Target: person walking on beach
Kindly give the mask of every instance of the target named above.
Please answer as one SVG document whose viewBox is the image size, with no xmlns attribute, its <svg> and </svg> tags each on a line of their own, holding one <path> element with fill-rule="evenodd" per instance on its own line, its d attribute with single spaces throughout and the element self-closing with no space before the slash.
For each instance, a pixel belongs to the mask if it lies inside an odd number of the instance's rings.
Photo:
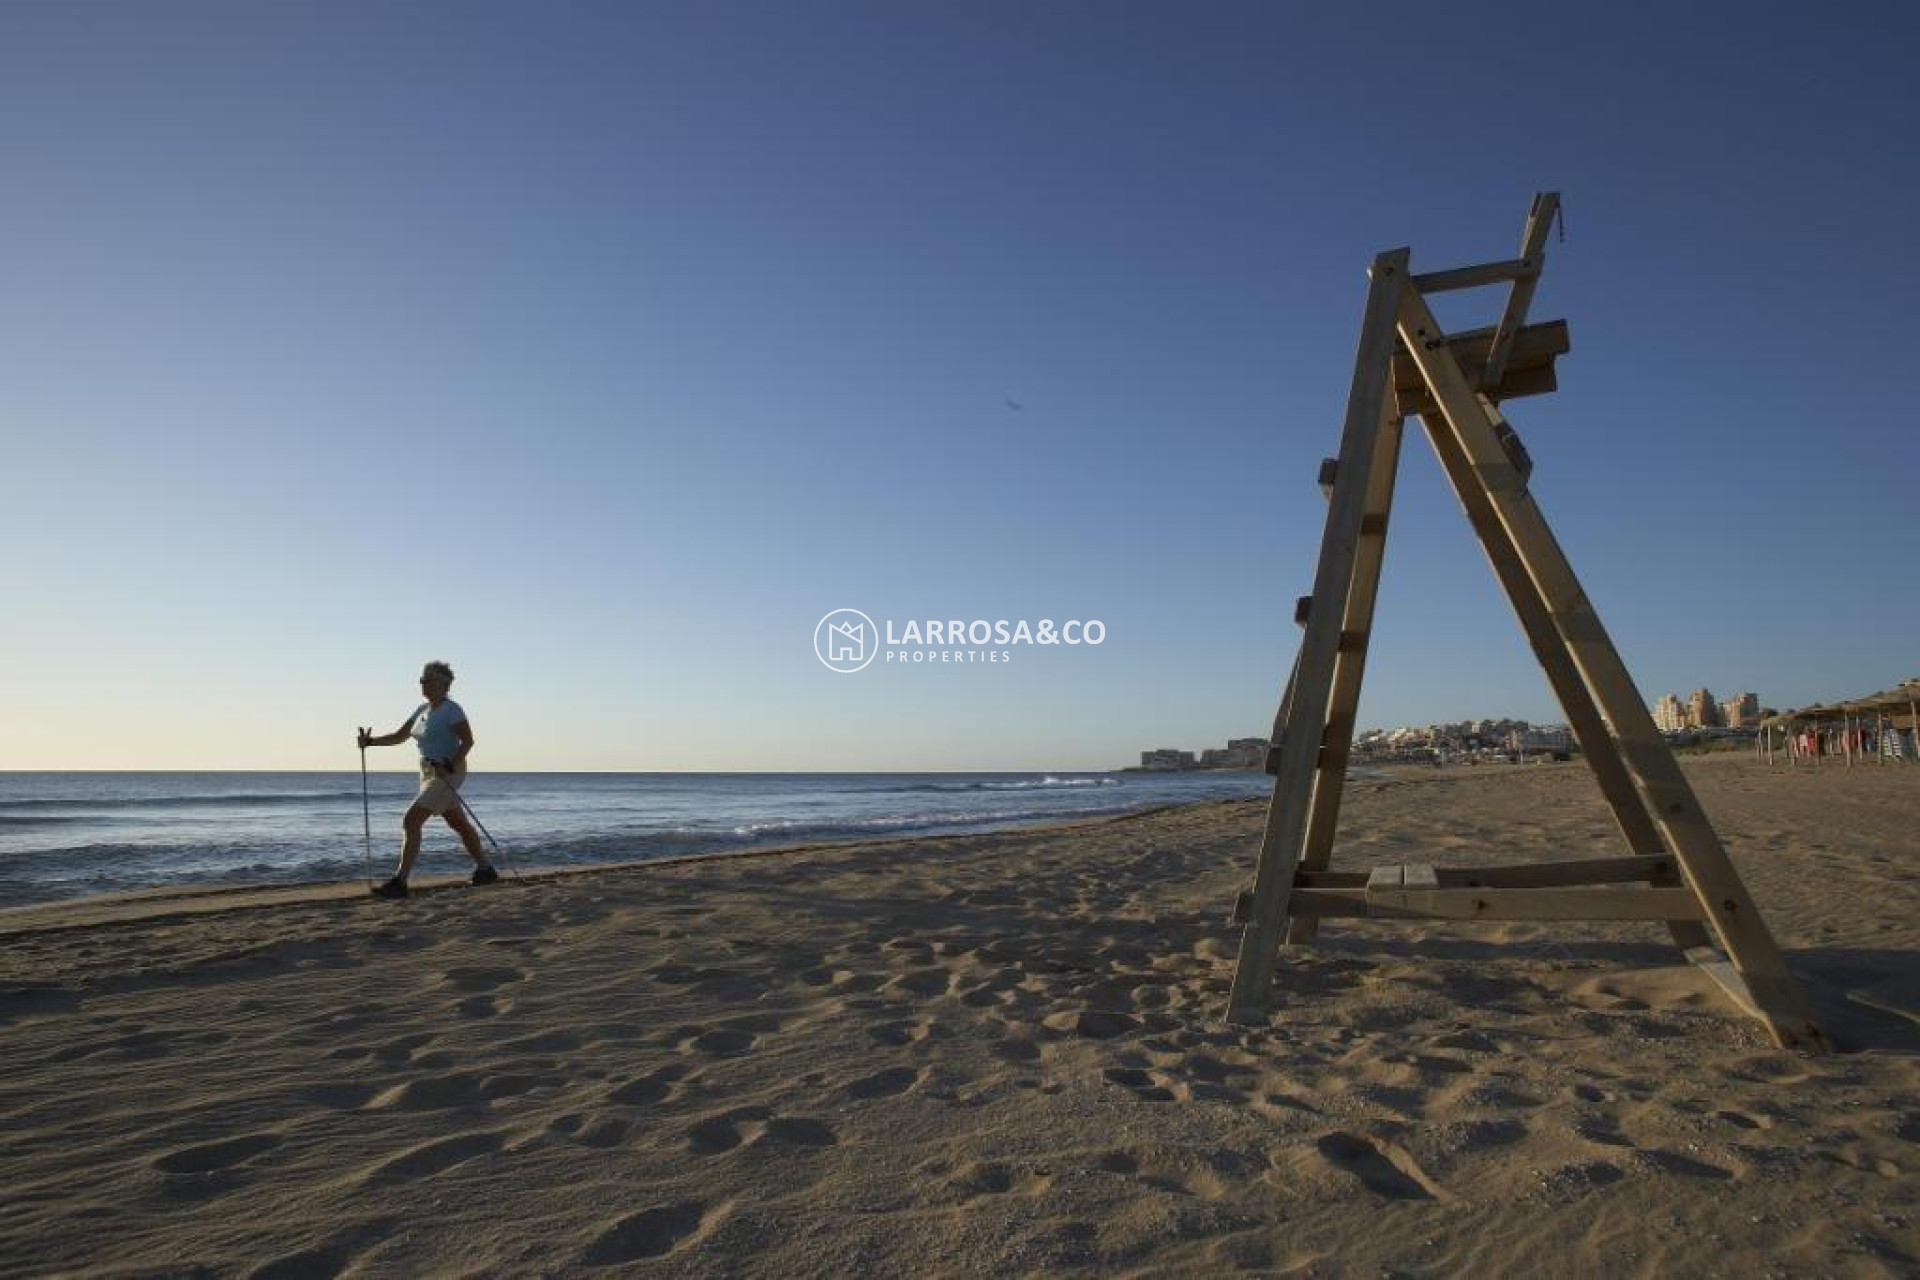
<svg viewBox="0 0 1920 1280">
<path fill-rule="evenodd" d="M 409 878 L 418 854 L 422 831 L 428 818 L 439 814 L 456 833 L 476 865 L 471 878 L 474 885 L 494 884 L 500 877 L 484 854 L 480 837 L 464 810 L 457 791 L 467 778 L 467 757 L 476 743 L 472 726 L 463 708 L 447 696 L 455 674 L 446 662 L 430 661 L 424 666 L 419 683 L 426 700 L 394 733 L 376 736 L 363 726 L 357 735 L 360 748 L 395 745 L 413 737 L 420 753 L 420 788 L 403 819 L 403 841 L 398 873 L 371 892 L 379 898 L 398 899 L 407 897 Z"/>
</svg>

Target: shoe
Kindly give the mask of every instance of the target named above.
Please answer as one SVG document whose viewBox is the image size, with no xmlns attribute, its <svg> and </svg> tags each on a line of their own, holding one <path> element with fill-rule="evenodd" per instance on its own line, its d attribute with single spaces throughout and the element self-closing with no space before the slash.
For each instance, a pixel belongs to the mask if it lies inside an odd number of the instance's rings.
<svg viewBox="0 0 1920 1280">
<path fill-rule="evenodd" d="M 500 878 L 498 871 L 489 864 L 483 864 L 475 869 L 471 877 L 471 883 L 475 885 L 486 885 L 496 883 Z"/>
<path fill-rule="evenodd" d="M 370 891 L 373 896 L 384 899 L 405 899 L 410 891 L 406 880 L 397 876 Z"/>
</svg>

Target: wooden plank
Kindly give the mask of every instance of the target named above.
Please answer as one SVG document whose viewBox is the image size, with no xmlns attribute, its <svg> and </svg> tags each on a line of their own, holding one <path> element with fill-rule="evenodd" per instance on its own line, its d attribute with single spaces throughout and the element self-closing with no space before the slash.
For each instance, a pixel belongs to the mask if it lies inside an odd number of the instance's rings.
<svg viewBox="0 0 1920 1280">
<path fill-rule="evenodd" d="M 1517 369 L 1509 368 L 1498 387 L 1489 392 L 1494 401 L 1502 401 L 1554 393 L 1558 388 L 1556 369 L 1551 364 L 1537 367 Z M 1396 410 L 1401 416 L 1413 416 L 1439 412 L 1437 404 L 1426 391 L 1423 383 L 1420 387 L 1396 388 L 1394 401 Z"/>
<path fill-rule="evenodd" d="M 1570 327 L 1566 320 L 1553 320 L 1523 327 L 1516 335 L 1503 376 L 1509 376 L 1519 371 L 1553 367 L 1559 356 L 1571 350 Z M 1489 327 L 1449 335 L 1442 339 L 1446 347 L 1458 355 L 1477 392 L 1487 385 L 1477 376 L 1493 347 L 1496 329 Z M 1394 388 L 1399 393 L 1424 393 L 1425 381 L 1418 364 L 1403 348 L 1396 353 L 1394 365 Z"/>
<path fill-rule="evenodd" d="M 1536 195 L 1523 231 L 1520 257 L 1535 262 L 1536 268 L 1533 274 L 1517 278 L 1513 283 L 1490 350 L 1480 375 L 1480 384 L 1484 387 L 1498 386 L 1506 368 L 1517 332 L 1524 324 L 1544 261 L 1544 247 L 1560 202 L 1558 192 L 1543 192 Z"/>
<path fill-rule="evenodd" d="M 1534 888 L 1636 883 L 1648 883 L 1658 887 L 1678 887 L 1676 865 L 1672 857 L 1644 857 L 1633 856 L 1576 860 L 1557 860 L 1463 868 L 1435 867 L 1439 887 Z M 1311 870 L 1303 867 L 1296 873 L 1295 885 L 1302 888 L 1366 888 L 1370 873 L 1359 871 Z"/>
<path fill-rule="evenodd" d="M 1300 866 L 1322 870 L 1330 864 L 1352 744 L 1352 731 L 1360 697 L 1405 424 L 1391 410 L 1383 409 L 1379 438 L 1367 482 L 1366 509 L 1361 522 L 1362 540 L 1357 549 L 1329 702 L 1329 728 L 1338 723 L 1343 729 L 1323 742 L 1322 767 L 1314 783 Z M 1305 945 L 1313 940 L 1318 924 L 1310 919 L 1296 919 L 1287 924 L 1286 945 Z"/>
<path fill-rule="evenodd" d="M 1407 290 L 1400 297 L 1401 335 L 1443 409 L 1442 420 L 1465 454 L 1572 656 L 1600 711 L 1613 728 L 1625 760 L 1644 789 L 1655 824 L 1678 861 L 1726 953 L 1746 981 L 1771 1035 L 1781 1046 L 1821 1051 L 1828 1046 L 1801 988 L 1790 972 L 1752 897 L 1738 875 L 1674 757 L 1651 720 L 1650 712 L 1532 496 L 1522 487 L 1486 482 L 1507 464 L 1497 434 L 1503 422 L 1497 409 L 1473 393 L 1451 352 L 1427 345 L 1443 333 L 1422 297 Z"/>
<path fill-rule="evenodd" d="M 1288 911 L 1300 917 L 1418 918 L 1456 920 L 1613 921 L 1655 921 L 1701 919 L 1702 908 L 1692 891 L 1682 888 L 1463 889 L 1375 891 L 1370 887 L 1363 889 L 1298 888 L 1289 896 Z"/>
<path fill-rule="evenodd" d="M 1389 383 L 1399 300 L 1405 290 L 1407 249 L 1380 254 L 1373 264 L 1343 431 L 1334 493 L 1328 507 L 1311 611 L 1301 649 L 1298 672 L 1262 837 L 1249 920 L 1243 933 L 1228 1010 L 1228 1020 L 1244 1024 L 1265 1020 L 1280 940 L 1287 921 L 1286 905 L 1300 854 L 1331 692 L 1338 645 L 1360 540 L 1360 526 Z"/>
<path fill-rule="evenodd" d="M 1296 648 L 1295 658 L 1280 700 L 1269 739 L 1269 744 L 1264 759 L 1264 771 L 1270 775 L 1277 775 L 1279 768 L 1280 744 L 1284 736 L 1299 672 L 1300 650 Z"/>
<path fill-rule="evenodd" d="M 1669 852 L 1626 765 L 1622 751 L 1558 630 L 1551 613 L 1466 454 L 1441 414 L 1422 416 L 1426 435 L 1459 500 L 1532 650 L 1567 717 L 1571 729 L 1630 850 L 1641 857 L 1660 858 Z M 1681 949 L 1707 944 L 1711 939 L 1702 925 L 1681 921 L 1669 929 Z M 1668 863 L 1654 883 L 1669 886 L 1683 883 L 1676 868 Z"/>
<path fill-rule="evenodd" d="M 1401 867 L 1404 888 L 1408 890 L 1434 890 L 1439 888 L 1439 883 L 1435 868 L 1426 864 L 1406 864 Z"/>
<path fill-rule="evenodd" d="M 1541 264 L 1535 259 L 1517 258 L 1466 267 L 1412 275 L 1412 284 L 1425 295 L 1510 282 L 1526 276 L 1538 276 Z"/>
</svg>

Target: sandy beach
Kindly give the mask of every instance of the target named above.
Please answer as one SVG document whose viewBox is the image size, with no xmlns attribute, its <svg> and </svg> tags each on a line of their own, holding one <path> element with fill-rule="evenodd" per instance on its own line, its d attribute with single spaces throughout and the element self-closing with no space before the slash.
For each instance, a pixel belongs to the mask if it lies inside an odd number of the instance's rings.
<svg viewBox="0 0 1920 1280">
<path fill-rule="evenodd" d="M 1239 936 L 1226 918 L 1252 867 L 1263 802 L 1211 803 L 1068 827 L 536 876 L 488 890 L 451 885 L 387 905 L 353 887 L 164 892 L 0 912 L 0 1271 L 287 1276 L 570 1273 L 597 1268 L 673 1275 L 1006 1275 L 1076 1270 L 1119 1275 L 1913 1275 L 1920 1259 L 1920 894 L 1914 884 L 1920 769 L 1767 768 L 1732 756 L 1692 761 L 1687 769 L 1840 1052 L 1815 1058 L 1777 1050 L 1649 925 L 1414 925 L 1328 921 L 1317 948 L 1285 954 L 1272 1025 L 1232 1029 L 1221 1021 Z M 1577 764 L 1411 772 L 1350 786 L 1338 866 L 1426 860 L 1455 865 L 1620 851 L 1589 774 Z"/>
</svg>

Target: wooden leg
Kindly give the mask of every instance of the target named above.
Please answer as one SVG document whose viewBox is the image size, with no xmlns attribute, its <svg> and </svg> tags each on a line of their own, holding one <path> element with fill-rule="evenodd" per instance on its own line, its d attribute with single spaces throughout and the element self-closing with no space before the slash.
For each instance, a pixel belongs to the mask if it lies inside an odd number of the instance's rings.
<svg viewBox="0 0 1920 1280">
<path fill-rule="evenodd" d="M 1450 431 L 1471 464 L 1475 481 L 1486 493 L 1604 717 L 1612 725 L 1627 764 L 1645 790 L 1656 825 L 1681 864 L 1687 880 L 1777 1044 L 1817 1050 L 1827 1046 L 1801 990 L 1678 765 L 1526 485 L 1499 443 L 1499 412 L 1476 396 L 1424 300 L 1410 288 L 1399 296 L 1401 338 L 1417 363 Z"/>
<path fill-rule="evenodd" d="M 1404 424 L 1390 404 L 1384 407 L 1371 471 L 1353 577 L 1340 636 L 1329 703 L 1327 739 L 1312 791 L 1299 868 L 1309 871 L 1325 870 L 1330 864 L 1348 764 L 1376 600 Z M 1287 945 L 1306 945 L 1315 938 L 1320 918 L 1296 915 L 1288 922 Z"/>
<path fill-rule="evenodd" d="M 1531 648 L 1564 711 L 1573 732 L 1629 848 L 1637 855 L 1659 857 L 1669 853 L 1624 762 L 1618 743 L 1607 726 L 1556 627 L 1548 609 L 1483 488 L 1477 483 L 1472 465 L 1441 419 L 1434 415 L 1421 418 L 1425 432 L 1513 608 Z M 1668 931 L 1682 951 L 1711 943 L 1710 935 L 1698 921 L 1671 921 Z M 1682 883 L 1675 872 L 1654 881 L 1667 888 Z"/>
<path fill-rule="evenodd" d="M 1406 289 L 1407 250 L 1401 249 L 1375 258 L 1345 421 L 1334 489 L 1328 510 L 1310 612 L 1261 845 L 1249 921 L 1243 934 L 1228 1009 L 1231 1022 L 1264 1021 L 1279 944 L 1287 917 L 1287 902 L 1300 854 L 1311 789 L 1325 735 L 1334 664 L 1359 542 L 1366 495 L 1384 402 L 1391 394 L 1391 367 L 1399 302 Z"/>
</svg>

